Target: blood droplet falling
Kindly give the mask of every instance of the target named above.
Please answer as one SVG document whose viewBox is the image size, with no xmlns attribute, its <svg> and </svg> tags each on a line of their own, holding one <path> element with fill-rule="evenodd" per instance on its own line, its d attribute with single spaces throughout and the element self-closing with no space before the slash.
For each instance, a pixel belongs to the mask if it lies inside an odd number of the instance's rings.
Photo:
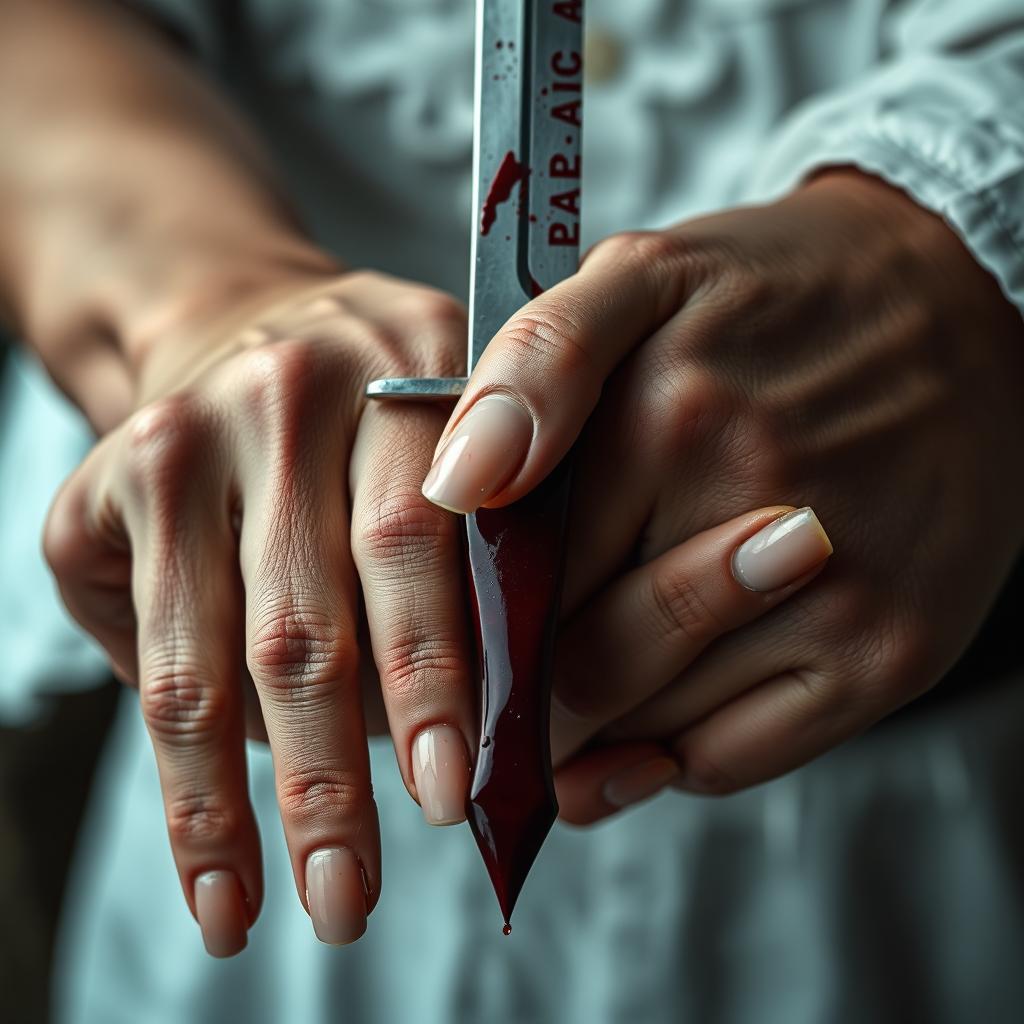
<svg viewBox="0 0 1024 1024">
<path fill-rule="evenodd" d="M 497 215 L 497 207 L 509 199 L 515 185 L 525 186 L 526 180 L 530 172 L 528 168 L 516 160 L 514 152 L 508 151 L 504 157 L 492 182 L 484 201 L 481 213 L 481 234 L 486 236 L 495 222 Z"/>
<path fill-rule="evenodd" d="M 505 922 L 502 929 L 504 935 L 506 936 L 510 935 L 512 929 L 510 923 Z"/>
</svg>

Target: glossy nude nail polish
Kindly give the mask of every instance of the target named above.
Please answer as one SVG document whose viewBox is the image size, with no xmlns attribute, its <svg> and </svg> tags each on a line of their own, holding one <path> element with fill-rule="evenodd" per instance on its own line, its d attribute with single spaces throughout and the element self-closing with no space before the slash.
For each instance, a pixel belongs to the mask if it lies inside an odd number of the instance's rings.
<svg viewBox="0 0 1024 1024">
<path fill-rule="evenodd" d="M 517 402 L 502 395 L 493 394 L 479 399 L 464 416 L 435 460 L 423 484 L 423 495 L 434 503 L 455 512 L 468 513 L 475 511 L 508 482 L 527 456 L 533 435 L 533 420 L 529 413 Z"/>
<path fill-rule="evenodd" d="M 233 956 L 245 948 L 247 944 L 247 912 L 242 888 L 234 872 L 227 870 L 212 870 L 197 876 L 194 885 L 194 893 L 196 914 L 206 949 L 211 956 L 221 958 Z"/>
<path fill-rule="evenodd" d="M 306 890 L 310 916 L 318 939 L 326 944 L 341 945 L 353 942 L 364 933 L 366 926 L 366 894 L 360 862 L 353 851 L 344 847 L 318 849 L 309 855 L 306 865 Z"/>
<path fill-rule="evenodd" d="M 812 509 L 805 507 L 786 514 L 765 527 L 738 547 L 733 556 L 732 573 L 741 585 L 752 591 L 765 592 L 775 590 L 793 582 L 829 557 L 833 550 L 832 544 Z"/>
<path fill-rule="evenodd" d="M 432 825 L 450 825 L 465 821 L 465 806 L 470 777 L 470 766 L 465 744 L 460 732 L 450 725 L 439 725 L 423 729 L 415 738 L 412 749 L 412 767 L 418 797 L 426 821 Z"/>
</svg>

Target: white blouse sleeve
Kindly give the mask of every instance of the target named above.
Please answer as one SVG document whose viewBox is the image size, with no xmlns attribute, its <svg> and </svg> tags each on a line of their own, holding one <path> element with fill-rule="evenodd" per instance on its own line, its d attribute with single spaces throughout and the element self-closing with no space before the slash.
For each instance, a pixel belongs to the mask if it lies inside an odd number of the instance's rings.
<svg viewBox="0 0 1024 1024">
<path fill-rule="evenodd" d="M 882 22 L 887 55 L 871 72 L 851 84 L 818 96 L 794 109 L 767 147 L 753 178 L 751 198 L 770 198 L 786 192 L 813 171 L 829 165 L 851 164 L 885 179 L 946 219 L 979 261 L 996 277 L 1008 298 L 1024 313 L 1024 4 L 1016 0 L 917 0 L 894 5 Z"/>
</svg>

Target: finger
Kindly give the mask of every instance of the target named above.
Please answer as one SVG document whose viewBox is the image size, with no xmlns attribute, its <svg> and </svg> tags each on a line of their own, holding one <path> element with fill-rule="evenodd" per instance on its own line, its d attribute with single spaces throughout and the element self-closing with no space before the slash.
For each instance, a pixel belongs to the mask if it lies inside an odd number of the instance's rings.
<svg viewBox="0 0 1024 1024">
<path fill-rule="evenodd" d="M 658 744 L 637 742 L 597 748 L 584 753 L 556 772 L 555 783 L 560 818 L 572 824 L 587 825 L 651 798 L 680 776 L 678 763 Z"/>
<path fill-rule="evenodd" d="M 125 516 L 134 555 L 132 588 L 137 615 L 140 706 L 155 750 L 172 849 L 187 902 L 201 926 L 207 950 L 218 957 L 240 952 L 263 899 L 259 839 L 247 789 L 242 698 L 238 675 L 241 596 L 233 535 L 227 513 L 224 479 L 211 424 L 188 402 L 169 401 L 137 415 L 127 434 Z"/>
<path fill-rule="evenodd" d="M 848 609 L 857 607 L 847 581 L 838 563 L 828 579 L 788 600 L 769 617 L 752 622 L 720 639 L 683 671 L 673 681 L 602 730 L 601 739 L 621 742 L 653 737 L 667 740 L 768 679 L 788 671 L 793 665 L 817 661 L 817 652 L 825 652 L 836 662 L 848 657 L 857 662 L 864 657 L 836 642 L 833 630 L 837 622 L 844 634 L 855 626 L 858 634 L 862 624 L 850 622 Z"/>
<path fill-rule="evenodd" d="M 379 838 L 357 674 L 356 583 L 350 555 L 344 411 L 339 408 L 337 423 L 318 412 L 317 404 L 336 395 L 329 354 L 304 345 L 283 343 L 261 353 L 249 368 L 254 407 L 253 436 L 239 447 L 243 512 L 240 558 L 246 595 L 246 662 L 258 693 L 274 762 L 278 802 L 299 895 L 321 940 L 333 944 L 352 942 L 362 934 L 380 886 Z"/>
<path fill-rule="evenodd" d="M 361 584 L 373 651 L 399 765 L 408 790 L 420 803 L 427 822 L 439 826 L 463 821 L 470 776 L 469 754 L 476 726 L 476 701 L 470 685 L 471 657 L 466 625 L 460 531 L 463 521 L 423 499 L 419 486 L 444 419 L 444 412 L 430 406 L 374 404 L 364 412 L 352 458 L 353 514 L 352 547 Z"/>
<path fill-rule="evenodd" d="M 106 458 L 110 443 L 101 442 L 63 485 L 51 505 L 43 535 L 43 548 L 63 601 L 74 619 L 102 645 L 118 678 L 131 685 L 137 685 L 136 621 L 131 591 L 132 560 L 127 531 L 119 509 L 108 499 L 109 489 L 106 485 Z"/>
<path fill-rule="evenodd" d="M 606 378 L 619 361 L 677 310 L 690 283 L 683 273 L 683 249 L 668 232 L 617 235 L 594 247 L 577 274 L 536 298 L 510 319 L 486 348 L 445 430 L 423 489 L 428 499 L 458 512 L 505 505 L 528 493 L 565 456 L 596 404 Z"/>
<path fill-rule="evenodd" d="M 771 779 L 795 769 L 862 732 L 920 692 L 920 686 L 904 687 L 888 692 L 866 686 L 856 674 L 842 680 L 830 674 L 809 669 L 789 671 L 756 686 L 685 731 L 671 744 L 680 767 L 680 777 L 673 783 L 686 791 L 721 796 Z"/>
<path fill-rule="evenodd" d="M 830 542 L 812 510 L 777 507 L 749 513 L 688 540 L 648 564 L 626 574 L 581 611 L 564 628 L 560 638 L 552 704 L 552 749 L 556 763 L 599 731 L 667 685 L 717 637 L 766 613 L 808 582 L 832 552 Z"/>
</svg>

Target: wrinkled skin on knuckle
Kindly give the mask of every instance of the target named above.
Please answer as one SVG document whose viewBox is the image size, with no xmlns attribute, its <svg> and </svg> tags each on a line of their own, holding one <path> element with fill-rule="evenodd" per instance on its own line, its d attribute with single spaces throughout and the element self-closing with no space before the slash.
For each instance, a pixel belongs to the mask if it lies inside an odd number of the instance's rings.
<svg viewBox="0 0 1024 1024">
<path fill-rule="evenodd" d="M 452 519 L 423 497 L 419 491 L 395 491 L 380 497 L 372 509 L 368 508 L 362 522 L 353 526 L 353 546 L 357 562 L 362 565 L 371 565 L 386 560 L 397 559 L 412 568 L 435 564 L 439 555 L 439 542 L 454 542 L 454 529 Z"/>
<path fill-rule="evenodd" d="M 406 630 L 390 638 L 387 648 L 378 654 L 378 659 L 381 682 L 387 692 L 391 707 L 403 716 L 416 716 L 418 712 L 434 704 L 441 689 L 447 690 L 450 683 L 465 676 L 467 667 L 465 657 L 460 650 L 458 638 L 433 632 L 426 634 L 414 625 L 409 625 Z"/>
<path fill-rule="evenodd" d="M 181 741 L 207 739 L 222 732 L 228 723 L 229 702 L 223 689 L 204 677 L 202 673 L 175 659 L 170 659 L 164 664 L 150 664 L 145 667 L 139 690 L 141 709 L 150 732 L 163 739 Z"/>
<path fill-rule="evenodd" d="M 369 783 L 354 772 L 304 764 L 289 764 L 282 772 L 277 788 L 278 803 L 283 821 L 291 828 L 303 828 L 336 824 L 356 816 L 366 807 L 372 795 Z"/>
<path fill-rule="evenodd" d="M 501 332 L 506 362 L 513 378 L 520 374 L 522 367 L 539 366 L 559 380 L 572 380 L 574 389 L 584 390 L 596 404 L 605 376 L 580 338 L 581 324 L 569 305 L 544 305 L 539 302 L 530 307 L 530 313 L 517 314 Z"/>
<path fill-rule="evenodd" d="M 321 611 L 276 601 L 269 609 L 256 617 L 247 654 L 247 667 L 258 687 L 278 700 L 291 704 L 307 705 L 317 708 L 329 708 L 335 703 L 344 686 L 355 677 L 358 667 L 358 652 L 354 635 L 348 635 L 331 616 Z"/>
<path fill-rule="evenodd" d="M 243 813 L 219 796 L 198 791 L 193 791 L 183 795 L 168 797 L 165 802 L 165 812 L 167 827 L 172 846 L 177 848 L 214 847 L 233 844 L 243 832 Z"/>
</svg>

